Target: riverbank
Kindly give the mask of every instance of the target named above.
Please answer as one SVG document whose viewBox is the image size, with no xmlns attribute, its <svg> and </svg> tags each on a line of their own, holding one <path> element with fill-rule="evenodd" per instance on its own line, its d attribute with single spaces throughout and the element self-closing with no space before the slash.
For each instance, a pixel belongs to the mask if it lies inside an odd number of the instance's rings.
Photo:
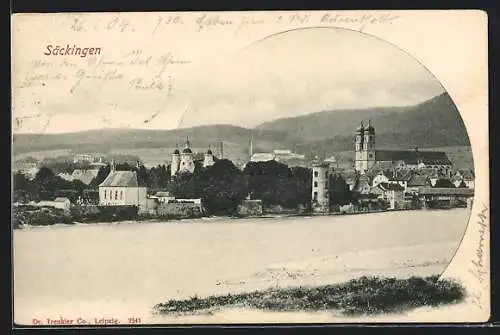
<svg viewBox="0 0 500 335">
<path fill-rule="evenodd" d="M 216 216 L 204 214 L 190 215 L 161 215 L 163 216 L 143 214 L 139 216 L 137 213 L 113 214 L 98 212 L 90 212 L 84 213 L 75 210 L 69 211 L 53 208 L 39 208 L 21 209 L 18 207 L 13 210 L 12 222 L 14 229 L 20 229 L 24 227 L 37 226 L 47 226 L 59 224 L 70 225 L 79 224 L 114 223 L 134 221 L 145 222 L 156 222 L 175 221 L 206 218 L 212 218 L 219 217 L 233 220 L 242 219 L 277 219 L 282 218 L 305 217 L 342 216 L 394 212 L 414 211 L 416 209 L 381 209 L 341 212 L 317 213 L 309 212 L 291 213 L 293 212 L 279 213 L 268 213 L 257 215 L 236 215 Z M 454 209 L 452 208 L 441 209 L 443 210 Z M 417 209 L 425 211 L 427 209 Z"/>
<path fill-rule="evenodd" d="M 358 315 L 370 315 L 386 313 L 398 313 L 425 306 L 434 306 L 460 303 L 465 297 L 465 289 L 457 282 L 450 280 L 439 280 L 439 276 L 421 277 L 412 277 L 404 279 L 372 277 L 365 276 L 343 283 L 312 287 L 272 288 L 266 290 L 205 297 L 201 298 L 195 296 L 185 300 L 170 300 L 164 303 L 159 303 L 153 307 L 154 313 L 172 315 L 195 314 L 201 312 L 214 312 L 219 311 L 223 308 L 246 308 L 277 312 L 312 312 L 336 310 L 345 315 L 353 316 Z"/>
</svg>

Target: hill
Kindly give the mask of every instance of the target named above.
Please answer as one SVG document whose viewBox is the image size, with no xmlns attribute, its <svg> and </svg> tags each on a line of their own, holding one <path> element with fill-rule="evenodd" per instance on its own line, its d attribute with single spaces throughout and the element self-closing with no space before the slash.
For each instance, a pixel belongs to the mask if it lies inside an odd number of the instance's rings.
<svg viewBox="0 0 500 335">
<path fill-rule="evenodd" d="M 259 125 L 256 129 L 278 131 L 287 131 L 310 141 L 310 148 L 321 147 L 327 152 L 352 149 L 353 130 L 363 121 L 371 120 L 376 129 L 377 147 L 395 147 L 412 148 L 416 146 L 423 147 L 458 146 L 470 146 L 465 126 L 455 105 L 447 93 L 444 93 L 417 105 L 409 107 L 380 108 L 353 110 L 346 110 L 326 111 L 293 118 L 280 119 Z M 304 147 L 304 151 L 310 151 L 309 147 Z"/>
<path fill-rule="evenodd" d="M 308 156 L 317 155 L 331 155 L 338 152 L 353 150 L 353 132 L 362 120 L 371 120 L 376 129 L 376 146 L 380 149 L 398 148 L 402 149 L 452 147 L 470 147 L 467 133 L 458 111 L 448 94 L 445 93 L 415 106 L 405 107 L 326 111 L 293 118 L 285 118 L 265 123 L 253 129 L 248 129 L 231 125 L 211 125 L 170 130 L 105 129 L 66 134 L 14 134 L 13 152 L 15 157 L 24 157 L 40 152 L 46 157 L 49 152 L 58 152 L 90 152 L 131 154 L 139 156 L 143 160 L 163 162 L 168 158 L 175 145 L 183 146 L 187 136 L 195 150 L 203 151 L 210 146 L 218 152 L 222 141 L 224 145 L 224 156 L 230 159 L 244 160 L 248 157 L 249 139 L 252 135 L 254 152 L 262 152 L 284 148 L 293 149 Z"/>
<path fill-rule="evenodd" d="M 221 141 L 230 145 L 237 145 L 243 148 L 248 148 L 251 130 L 230 125 L 210 125 L 197 127 L 171 130 L 110 129 L 105 129 L 63 134 L 14 134 L 13 139 L 13 151 L 15 155 L 37 151 L 71 149 L 77 152 L 99 152 L 106 153 L 112 150 L 127 149 L 175 148 L 177 144 L 183 146 L 188 136 L 192 146 L 205 149 L 209 146 L 218 146 Z M 281 143 L 298 142 L 303 140 L 286 132 L 262 130 L 258 132 L 258 145 L 267 149 L 271 148 L 280 147 Z"/>
</svg>

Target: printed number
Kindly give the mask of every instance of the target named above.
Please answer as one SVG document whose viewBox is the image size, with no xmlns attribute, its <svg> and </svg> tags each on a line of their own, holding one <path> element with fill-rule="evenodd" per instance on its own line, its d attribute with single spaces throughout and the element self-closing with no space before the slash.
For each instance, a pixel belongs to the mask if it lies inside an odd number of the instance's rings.
<svg viewBox="0 0 500 335">
<path fill-rule="evenodd" d="M 129 319 L 128 317 L 128 322 L 132 324 L 136 324 L 141 323 L 141 319 L 136 317 L 130 317 Z"/>
</svg>

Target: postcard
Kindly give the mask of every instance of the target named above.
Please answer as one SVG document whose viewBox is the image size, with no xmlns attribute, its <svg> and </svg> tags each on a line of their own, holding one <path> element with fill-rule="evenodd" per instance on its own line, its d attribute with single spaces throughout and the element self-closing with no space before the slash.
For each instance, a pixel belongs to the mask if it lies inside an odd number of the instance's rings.
<svg viewBox="0 0 500 335">
<path fill-rule="evenodd" d="M 414 11 L 317 11 L 82 13 L 13 14 L 12 19 L 12 205 L 13 305 L 15 326 L 44 327 L 121 326 L 189 324 L 362 323 L 483 322 L 490 319 L 488 81 L 487 13 L 470 10 Z"/>
</svg>

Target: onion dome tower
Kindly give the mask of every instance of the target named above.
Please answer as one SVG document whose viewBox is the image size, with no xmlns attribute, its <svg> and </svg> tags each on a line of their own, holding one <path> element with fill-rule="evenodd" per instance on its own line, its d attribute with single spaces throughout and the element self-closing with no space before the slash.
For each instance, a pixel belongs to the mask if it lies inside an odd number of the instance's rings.
<svg viewBox="0 0 500 335">
<path fill-rule="evenodd" d="M 182 151 L 180 155 L 180 163 L 179 172 L 186 172 L 193 173 L 195 168 L 194 161 L 193 152 L 191 149 L 189 139 L 187 136 L 185 147 Z"/>
<path fill-rule="evenodd" d="M 362 164 L 363 158 L 362 156 L 364 137 L 365 128 L 364 127 L 363 122 L 361 122 L 360 126 L 356 128 L 355 133 L 355 170 L 357 171 L 361 171 L 362 169 Z"/>
<path fill-rule="evenodd" d="M 212 166 L 214 163 L 214 157 L 212 152 L 210 148 L 210 146 L 204 156 L 203 168 L 204 167 Z"/>
<path fill-rule="evenodd" d="M 179 145 L 176 145 L 176 148 L 173 153 L 172 155 L 171 164 L 170 171 L 171 169 L 171 176 L 172 178 L 176 175 L 179 170 L 180 164 L 180 153 L 178 148 L 177 147 Z"/>
</svg>

